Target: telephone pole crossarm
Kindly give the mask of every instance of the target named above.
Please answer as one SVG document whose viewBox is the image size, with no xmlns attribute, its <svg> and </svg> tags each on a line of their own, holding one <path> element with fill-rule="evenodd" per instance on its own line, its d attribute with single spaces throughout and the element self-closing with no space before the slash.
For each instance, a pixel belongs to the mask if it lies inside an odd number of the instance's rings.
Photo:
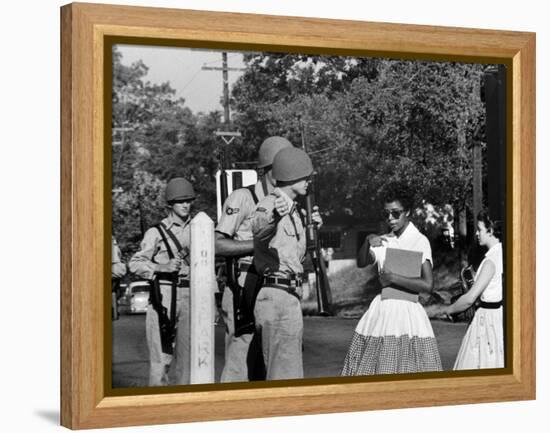
<svg viewBox="0 0 550 433">
<path fill-rule="evenodd" d="M 244 71 L 247 69 L 245 68 L 228 67 L 226 68 L 220 67 L 216 67 L 202 66 L 201 68 L 202 70 L 219 71 Z"/>
<path fill-rule="evenodd" d="M 223 141 L 228 145 L 236 138 L 238 138 L 242 136 L 240 132 L 236 131 L 214 131 L 214 135 L 222 138 Z"/>
</svg>

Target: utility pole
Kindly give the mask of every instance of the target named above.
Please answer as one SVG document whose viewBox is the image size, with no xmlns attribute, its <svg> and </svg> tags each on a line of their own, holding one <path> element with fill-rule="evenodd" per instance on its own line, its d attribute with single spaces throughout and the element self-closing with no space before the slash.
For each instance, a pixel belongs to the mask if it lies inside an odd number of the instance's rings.
<svg viewBox="0 0 550 433">
<path fill-rule="evenodd" d="M 230 114 L 229 95 L 228 72 L 231 71 L 244 71 L 246 68 L 232 68 L 228 67 L 227 56 L 227 52 L 222 52 L 222 67 L 212 67 L 203 65 L 201 69 L 203 70 L 218 71 L 222 71 L 223 85 L 223 92 L 224 100 L 223 98 L 224 114 L 224 124 L 228 127 L 230 123 Z"/>
<path fill-rule="evenodd" d="M 246 69 L 242 68 L 232 68 L 228 67 L 227 56 L 227 52 L 222 52 L 222 67 L 212 67 L 203 65 L 201 70 L 222 71 L 223 85 L 224 126 L 225 130 L 223 131 L 215 131 L 214 134 L 222 139 L 227 146 L 236 138 L 241 136 L 240 132 L 236 131 L 230 131 L 231 127 L 229 94 L 228 71 L 242 71 Z M 224 202 L 228 195 L 227 172 L 226 173 L 227 166 L 225 146 L 220 153 L 220 163 L 221 173 L 220 180 L 222 203 Z"/>
<path fill-rule="evenodd" d="M 476 220 L 477 216 L 482 209 L 483 198 L 482 181 L 482 154 L 481 145 L 479 142 L 475 142 L 473 148 L 473 217 L 474 225 L 473 232 L 477 231 Z"/>
</svg>

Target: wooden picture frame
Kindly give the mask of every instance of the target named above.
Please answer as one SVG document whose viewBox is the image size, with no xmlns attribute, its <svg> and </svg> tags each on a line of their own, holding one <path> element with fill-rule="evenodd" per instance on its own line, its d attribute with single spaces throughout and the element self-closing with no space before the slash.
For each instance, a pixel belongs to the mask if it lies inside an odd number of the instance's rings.
<svg viewBox="0 0 550 433">
<path fill-rule="evenodd" d="M 61 197 L 61 425 L 75 429 L 322 413 L 531 399 L 535 399 L 535 35 L 531 33 L 271 16 L 75 3 L 61 8 Z M 276 385 L 223 387 L 208 385 L 185 392 L 148 393 L 140 392 L 133 395 L 112 395 L 105 380 L 105 358 L 110 349 L 105 337 L 105 328 L 111 317 L 104 289 L 110 285 L 106 269 L 106 251 L 110 251 L 110 209 L 106 197 L 105 172 L 110 156 L 105 153 L 106 140 L 103 77 L 106 41 L 109 37 L 153 39 L 166 45 L 265 50 L 380 56 L 432 60 L 483 61 L 508 65 L 507 221 L 508 305 L 512 305 L 507 326 L 507 367 L 498 371 L 470 372 L 413 377 L 379 376 L 362 381 L 342 379 L 311 381 L 295 386 L 284 381 Z"/>
</svg>

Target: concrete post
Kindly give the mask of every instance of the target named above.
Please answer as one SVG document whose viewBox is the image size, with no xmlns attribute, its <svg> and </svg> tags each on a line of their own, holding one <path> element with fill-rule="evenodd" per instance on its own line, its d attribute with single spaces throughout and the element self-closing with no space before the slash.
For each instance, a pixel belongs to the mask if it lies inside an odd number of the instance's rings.
<svg viewBox="0 0 550 433">
<path fill-rule="evenodd" d="M 190 384 L 214 383 L 215 379 L 214 374 L 214 335 L 215 303 L 214 298 L 215 276 L 214 264 L 215 260 L 214 237 L 214 223 L 204 212 L 200 212 L 191 220 L 190 290 L 191 318 L 191 361 Z"/>
</svg>

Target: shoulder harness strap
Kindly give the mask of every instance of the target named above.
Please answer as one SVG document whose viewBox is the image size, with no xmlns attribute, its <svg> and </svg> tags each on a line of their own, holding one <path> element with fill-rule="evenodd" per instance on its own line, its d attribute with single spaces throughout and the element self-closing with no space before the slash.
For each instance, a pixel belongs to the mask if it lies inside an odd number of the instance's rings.
<svg viewBox="0 0 550 433">
<path fill-rule="evenodd" d="M 166 236 L 165 231 L 170 233 L 162 222 L 154 226 L 158 231 L 159 232 L 166 247 L 168 255 L 170 259 L 174 259 L 176 257 L 175 256 L 170 245 Z M 178 247 L 179 249 L 179 247 L 176 243 L 176 247 Z"/>
<path fill-rule="evenodd" d="M 250 193 L 251 194 L 255 205 L 257 204 L 259 200 L 255 192 L 255 184 L 248 186 L 243 189 L 247 189 Z"/>
<path fill-rule="evenodd" d="M 176 247 L 179 253 L 180 252 L 183 250 L 183 249 L 182 245 L 172 231 L 166 227 L 163 223 L 161 223 L 163 227 L 168 234 L 171 240 L 172 240 Z M 184 227 L 188 224 L 189 220 L 188 220 L 184 226 Z"/>
</svg>

